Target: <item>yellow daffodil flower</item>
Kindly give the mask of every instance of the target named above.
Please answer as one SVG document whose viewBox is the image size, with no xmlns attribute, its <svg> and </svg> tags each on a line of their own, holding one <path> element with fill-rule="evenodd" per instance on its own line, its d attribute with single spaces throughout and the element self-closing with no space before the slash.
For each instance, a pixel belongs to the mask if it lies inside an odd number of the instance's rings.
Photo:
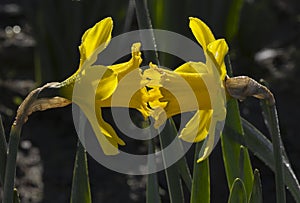
<svg viewBox="0 0 300 203">
<path fill-rule="evenodd" d="M 80 62 L 79 69 L 69 78 L 62 83 L 66 84 L 62 90 L 64 95 L 78 105 L 84 113 L 91 125 L 99 143 L 104 153 L 108 155 L 113 155 L 118 153 L 118 145 L 126 145 L 117 135 L 112 126 L 103 119 L 101 109 L 103 107 L 126 107 L 138 109 L 146 118 L 148 115 L 148 109 L 146 99 L 143 98 L 147 89 L 140 86 L 141 76 L 139 66 L 142 61 L 140 50 L 141 43 L 136 43 L 132 45 L 132 58 L 127 62 L 109 66 L 93 65 L 96 61 L 99 53 L 104 50 L 110 41 L 113 23 L 111 18 L 105 18 L 94 26 L 85 32 L 82 38 L 82 42 L 79 47 L 80 53 Z M 128 97 L 129 92 L 133 93 Z M 118 98 L 113 100 L 114 96 Z M 118 85 L 121 81 L 122 85 Z"/>
<path fill-rule="evenodd" d="M 195 115 L 190 120 L 180 134 L 180 138 L 189 142 L 198 142 L 205 139 L 205 144 L 200 153 L 200 157 L 198 161 L 205 159 L 211 152 L 218 139 L 214 139 L 220 137 L 220 122 L 224 121 L 226 116 L 226 100 L 224 87 L 223 83 L 226 76 L 226 69 L 224 63 L 224 58 L 228 50 L 226 42 L 222 39 L 216 40 L 207 25 L 197 18 L 190 18 L 190 27 L 197 40 L 203 48 L 206 59 L 206 63 L 198 62 L 187 62 L 173 71 L 162 69 L 150 63 L 150 69 L 144 71 L 143 77 L 147 84 L 151 89 L 149 92 L 149 105 L 152 109 L 151 116 L 157 121 L 154 125 L 157 129 L 168 118 L 181 113 L 196 111 Z"/>
</svg>

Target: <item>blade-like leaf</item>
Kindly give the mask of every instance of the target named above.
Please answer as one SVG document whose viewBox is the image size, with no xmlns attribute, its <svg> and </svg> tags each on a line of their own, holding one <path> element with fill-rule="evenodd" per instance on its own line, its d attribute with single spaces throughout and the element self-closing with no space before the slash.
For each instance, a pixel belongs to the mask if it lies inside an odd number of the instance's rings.
<svg viewBox="0 0 300 203">
<path fill-rule="evenodd" d="M 175 164 L 165 169 L 165 172 L 168 186 L 170 201 L 173 202 L 184 202 L 183 190 L 182 186 L 181 177 L 178 168 L 176 164 Z M 177 131 L 175 126 L 172 120 L 168 119 L 164 128 L 160 134 L 159 135 L 160 142 L 161 144 L 161 148 L 163 149 L 169 145 L 172 141 L 174 142 L 173 138 L 174 139 L 178 139 L 177 135 Z M 167 153 L 162 152 L 163 157 L 163 161 L 166 167 L 168 165 L 167 163 L 169 158 Z M 179 152 L 175 152 L 173 153 L 177 153 Z"/>
<path fill-rule="evenodd" d="M 5 133 L 2 121 L 1 114 L 0 117 L 0 180 L 2 185 L 4 185 L 4 181 L 5 171 L 7 155 L 7 146 Z"/>
<path fill-rule="evenodd" d="M 229 11 L 227 17 L 226 24 L 226 28 L 225 33 L 226 31 L 225 37 L 226 35 L 226 40 L 231 41 L 237 33 L 238 31 L 240 15 L 241 9 L 243 4 L 243 0 L 233 0 L 230 6 Z"/>
<path fill-rule="evenodd" d="M 78 144 L 76 156 L 74 165 L 73 176 L 72 184 L 71 197 L 70 202 L 73 203 L 80 203 L 84 202 L 87 203 L 91 203 L 91 197 L 89 180 L 88 171 L 86 152 L 79 140 Z"/>
<path fill-rule="evenodd" d="M 18 192 L 16 188 L 14 188 L 14 194 L 12 195 L 14 195 L 13 199 L 13 203 L 20 203 L 21 202 L 19 196 Z"/>
<path fill-rule="evenodd" d="M 149 11 L 148 4 L 147 0 L 135 0 L 136 9 L 136 13 L 138 25 L 139 29 L 152 29 L 152 24 Z M 147 60 L 150 60 L 155 63 L 159 65 L 158 54 L 156 50 L 156 42 L 154 34 L 152 30 L 150 30 L 151 37 L 150 39 L 152 43 L 153 47 L 153 49 L 151 49 L 156 51 L 154 52 L 145 52 L 144 55 Z M 142 40 L 142 41 L 146 40 L 150 40 L 149 39 L 145 39 L 145 36 L 140 36 Z"/>
<path fill-rule="evenodd" d="M 262 188 L 261 184 L 260 175 L 259 171 L 256 168 L 254 172 L 254 177 L 253 186 L 251 194 L 249 201 L 249 203 L 263 203 L 262 192 Z"/>
<path fill-rule="evenodd" d="M 158 182 L 157 173 L 147 174 L 147 179 L 146 202 L 149 203 L 160 203 L 161 201 L 161 199 L 159 193 L 159 186 Z M 152 140 L 150 140 L 148 146 L 148 154 L 151 154 L 155 152 L 154 147 Z M 154 159 L 148 159 L 148 167 L 155 167 L 156 164 Z"/>
<path fill-rule="evenodd" d="M 230 191 L 230 195 L 228 201 L 228 203 L 247 203 L 247 196 L 244 184 L 242 180 L 238 178 L 237 178 L 232 185 L 232 187 Z"/>
<path fill-rule="evenodd" d="M 273 154 L 273 147 L 271 142 L 257 129 L 254 126 L 244 119 L 242 119 L 242 122 L 245 133 L 244 139 L 243 143 L 246 143 L 246 145 L 254 154 L 256 156 L 260 159 L 274 171 L 275 171 L 275 164 Z M 285 184 L 292 194 L 296 202 L 300 202 L 300 186 L 296 176 L 295 175 L 288 160 L 287 160 L 285 156 L 283 156 L 283 164 L 284 170 Z M 233 133 L 229 135 L 238 142 L 242 140 L 240 139 L 235 139 L 240 136 Z"/>
<path fill-rule="evenodd" d="M 194 161 L 193 178 L 192 186 L 191 199 L 190 203 L 209 203 L 210 201 L 210 175 L 209 164 L 209 160 L 208 158 L 203 161 L 199 163 L 197 163 L 198 158 L 197 154 L 198 155 L 201 149 L 202 145 L 202 143 L 197 143 L 196 145 Z"/>
<path fill-rule="evenodd" d="M 183 179 L 184 182 L 187 187 L 187 188 L 191 193 L 192 187 L 192 178 L 185 156 L 183 156 L 176 164 L 177 167 L 182 179 Z"/>
</svg>

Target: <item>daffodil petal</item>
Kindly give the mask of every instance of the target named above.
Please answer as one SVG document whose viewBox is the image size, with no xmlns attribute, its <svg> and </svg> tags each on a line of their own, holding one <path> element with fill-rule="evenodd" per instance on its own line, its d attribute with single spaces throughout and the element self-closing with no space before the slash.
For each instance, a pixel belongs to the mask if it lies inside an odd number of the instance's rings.
<svg viewBox="0 0 300 203">
<path fill-rule="evenodd" d="M 199 157 L 197 161 L 198 163 L 204 160 L 209 156 L 216 145 L 221 135 L 221 131 L 223 128 L 223 122 L 220 122 L 212 116 L 211 125 L 210 123 L 209 131 L 208 135 L 205 140 L 202 148 L 199 154 Z"/>
<path fill-rule="evenodd" d="M 118 81 L 117 74 L 113 71 L 107 68 L 103 75 L 99 75 L 99 79 L 101 80 L 94 81 L 99 84 L 93 84 L 97 86 L 95 98 L 97 100 L 104 100 L 110 97 L 116 89 L 118 84 Z M 103 68 L 103 66 L 97 65 L 95 66 L 92 67 L 94 68 Z"/>
<path fill-rule="evenodd" d="M 202 47 L 204 51 L 207 49 L 208 44 L 214 41 L 215 41 L 214 35 L 213 34 L 210 29 L 204 22 L 197 18 L 191 17 L 189 18 L 190 22 L 189 25 L 191 29 L 193 34 L 199 43 Z"/>
<path fill-rule="evenodd" d="M 80 109 L 83 111 L 89 122 L 92 128 L 100 146 L 104 153 L 104 154 L 109 155 L 115 155 L 119 153 L 118 148 L 118 144 L 123 145 L 125 144 L 116 134 L 112 127 L 106 122 L 103 119 L 101 114 L 101 110 L 99 107 L 94 113 L 92 108 L 90 107 L 88 103 L 81 102 L 79 105 Z"/>
<path fill-rule="evenodd" d="M 189 62 L 185 63 L 174 70 L 174 72 L 181 73 L 199 73 L 197 74 L 204 73 L 208 73 L 208 68 L 205 63 L 199 62 Z"/>
<path fill-rule="evenodd" d="M 117 78 L 118 82 L 117 87 L 111 97 L 101 101 L 101 107 L 127 107 L 136 109 L 140 111 L 145 118 L 149 116 L 149 110 L 147 106 L 147 91 L 145 87 L 141 83 L 142 76 L 139 67 L 142 61 L 140 49 L 142 43 L 134 43 L 131 48 L 132 57 L 129 61 L 119 64 L 112 65 L 107 67 L 117 74 Z"/>
<path fill-rule="evenodd" d="M 224 61 L 224 58 L 228 51 L 228 46 L 225 40 L 223 39 L 219 39 L 213 42 L 208 45 L 207 50 L 209 52 L 213 55 L 215 60 L 217 64 L 217 66 L 221 76 L 221 80 L 224 80 L 226 75 L 226 69 Z"/>
<path fill-rule="evenodd" d="M 115 155 L 119 153 L 118 148 L 118 144 L 122 145 L 126 145 L 125 144 L 117 135 L 113 128 L 108 123 L 103 120 L 101 112 L 101 109 L 96 109 L 96 114 L 97 120 L 90 120 L 91 125 L 95 134 L 99 144 L 105 155 Z"/>
<path fill-rule="evenodd" d="M 150 62 L 149 67 L 149 69 L 144 70 L 142 77 L 142 82 L 141 84 L 148 87 L 152 88 L 153 87 L 161 87 L 163 85 L 162 82 L 164 75 L 164 71 L 161 69 L 157 67 L 158 66 Z"/>
<path fill-rule="evenodd" d="M 113 22 L 111 17 L 107 17 L 96 24 L 91 28 L 86 31 L 82 37 L 82 42 L 80 46 L 79 45 L 80 55 L 80 66 L 88 59 L 93 55 L 93 59 L 91 61 L 92 64 L 97 59 L 96 57 L 102 50 L 106 48 L 111 39 L 111 34 L 113 26 Z M 95 55 L 93 53 L 96 51 Z"/>
<path fill-rule="evenodd" d="M 117 79 L 117 75 L 113 71 L 109 69 L 105 66 L 98 65 L 94 66 L 86 66 L 86 63 L 80 72 L 78 72 L 74 81 L 74 86 L 72 89 L 72 101 L 78 104 L 89 100 L 92 102 L 95 98 L 98 100 L 103 100 L 111 96 L 115 90 L 118 82 Z"/>
<path fill-rule="evenodd" d="M 177 68 L 175 71 L 164 70 L 165 74 L 163 82 L 162 80 L 163 87 L 159 88 L 164 98 L 160 99 L 161 102 L 169 102 L 165 109 L 169 118 L 170 117 L 184 112 L 195 111 L 199 109 L 211 109 L 210 99 L 207 87 L 202 77 L 207 76 L 206 69 L 207 69 L 206 65 L 200 62 L 188 62 Z"/>
<path fill-rule="evenodd" d="M 131 48 L 131 51 L 132 55 L 131 59 L 127 62 L 122 63 L 109 66 L 110 70 L 111 69 L 118 74 L 118 79 L 120 80 L 124 77 L 130 72 L 136 69 L 138 69 L 142 61 L 140 49 L 141 45 L 141 43 L 134 43 Z"/>
<path fill-rule="evenodd" d="M 153 117 L 155 121 L 154 126 L 155 129 L 157 129 L 166 122 L 167 118 L 167 115 L 164 109 L 165 108 L 159 107 L 155 108 L 151 113 L 152 118 Z"/>
<path fill-rule="evenodd" d="M 120 139 L 117 135 L 115 131 L 110 124 L 103 120 L 102 115 L 101 109 L 96 109 L 96 115 L 98 123 L 99 126 L 101 131 L 110 142 L 113 143 L 121 145 L 125 145 L 124 141 Z M 97 133 L 96 136 L 98 137 Z"/>
<path fill-rule="evenodd" d="M 153 87 L 152 89 L 148 90 L 148 101 L 151 107 L 154 108 L 158 107 L 159 106 L 163 108 L 167 105 L 167 102 L 164 102 L 163 104 L 158 100 L 164 97 L 163 96 L 159 88 L 160 87 Z"/>
<path fill-rule="evenodd" d="M 211 108 L 209 95 L 207 90 L 206 85 L 202 79 L 202 76 L 207 74 L 207 66 L 200 62 L 187 62 L 173 71 L 162 69 L 153 64 L 150 64 L 150 69 L 144 71 L 143 76 L 143 80 L 146 80 L 147 87 L 151 88 L 148 92 L 148 100 L 149 106 L 155 111 L 152 112 L 153 116 L 159 118 L 157 115 L 159 115 L 154 109 L 160 108 L 164 108 L 164 114 L 169 118 L 175 115 L 180 114 L 184 112 L 195 111 L 199 109 L 209 109 Z M 162 122 L 158 122 L 161 124 Z"/>
<path fill-rule="evenodd" d="M 118 85 L 112 96 L 107 99 L 100 101 L 99 100 L 101 106 L 104 107 L 118 107 L 133 108 L 138 110 L 142 113 L 145 118 L 149 116 L 149 110 L 147 106 L 148 96 L 148 95 L 147 91 L 145 87 L 141 87 L 140 80 L 141 82 L 141 77 L 140 70 L 138 69 L 134 69 L 121 79 L 118 83 Z"/>
<path fill-rule="evenodd" d="M 208 133 L 208 130 L 210 125 L 212 113 L 212 110 L 198 110 L 195 114 L 185 126 L 182 130 L 179 136 L 179 138 L 183 139 L 184 141 L 191 142 L 199 142 L 203 140 L 207 137 Z"/>
<path fill-rule="evenodd" d="M 226 96 L 225 89 L 223 84 L 223 80 L 221 79 L 219 74 L 220 74 L 217 68 L 217 65 L 213 57 L 208 57 L 206 63 L 208 64 L 206 65 L 210 67 L 210 73 L 206 75 L 205 74 L 202 78 L 205 82 L 205 83 L 209 88 L 209 96 L 211 101 L 211 105 L 214 112 L 214 116 L 219 120 L 217 121 L 221 121 L 225 120 L 226 114 Z M 213 54 L 209 54 L 210 56 Z"/>
</svg>

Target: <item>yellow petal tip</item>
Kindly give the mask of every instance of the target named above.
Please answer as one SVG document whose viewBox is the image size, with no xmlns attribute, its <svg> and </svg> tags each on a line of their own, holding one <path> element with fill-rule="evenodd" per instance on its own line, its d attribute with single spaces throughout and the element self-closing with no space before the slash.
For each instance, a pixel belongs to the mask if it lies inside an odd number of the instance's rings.
<svg viewBox="0 0 300 203">
<path fill-rule="evenodd" d="M 199 163 L 203 161 L 205 159 L 201 158 L 197 160 L 197 163 Z"/>
</svg>

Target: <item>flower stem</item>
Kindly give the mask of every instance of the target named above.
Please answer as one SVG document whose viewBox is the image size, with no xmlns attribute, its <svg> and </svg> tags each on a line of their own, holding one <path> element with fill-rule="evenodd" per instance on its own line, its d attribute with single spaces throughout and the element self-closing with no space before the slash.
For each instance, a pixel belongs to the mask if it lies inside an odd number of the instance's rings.
<svg viewBox="0 0 300 203">
<path fill-rule="evenodd" d="M 4 181 L 4 186 L 3 203 L 9 203 L 13 202 L 14 190 L 14 182 L 16 170 L 16 163 L 18 147 L 20 139 L 20 137 L 21 127 L 19 126 L 13 125 L 11 129 L 9 142 L 6 166 Z"/>
<path fill-rule="evenodd" d="M 283 146 L 280 134 L 279 124 L 276 107 L 275 105 L 270 105 L 265 101 L 263 101 L 262 104 L 263 112 L 265 120 L 265 122 L 271 135 L 272 142 L 273 148 L 273 152 L 275 164 L 275 171 L 276 193 L 276 198 L 278 203 L 285 203 L 286 201 L 285 182 L 284 178 L 283 165 Z"/>
</svg>

